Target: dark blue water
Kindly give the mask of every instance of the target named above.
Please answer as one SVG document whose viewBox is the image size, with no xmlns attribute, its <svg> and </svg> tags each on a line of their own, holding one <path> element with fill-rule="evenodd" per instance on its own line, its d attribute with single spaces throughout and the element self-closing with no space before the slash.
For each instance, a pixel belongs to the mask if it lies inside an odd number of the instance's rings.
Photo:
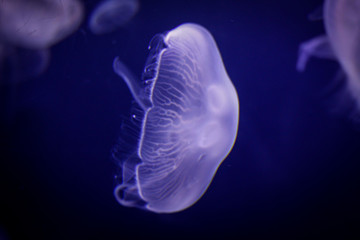
<svg viewBox="0 0 360 240">
<path fill-rule="evenodd" d="M 227 1 L 147 1 L 143 0 L 137 15 L 126 25 L 116 32 L 98 36 L 91 34 L 85 21 L 78 31 L 51 48 L 51 62 L 46 72 L 40 76 L 14 85 L 1 86 L 0 165 L 0 238 L 9 239 L 107 239 L 153 238 L 215 237 L 224 239 L 231 236 L 246 239 L 296 238 L 335 236 L 346 236 L 358 233 L 359 207 L 360 133 L 347 118 L 330 111 L 331 94 L 325 93 L 338 68 L 337 62 L 312 59 L 305 73 L 298 73 L 295 69 L 299 43 L 323 33 L 322 21 L 309 22 L 306 15 L 320 6 L 322 1 L 251 0 Z M 118 55 L 140 78 L 148 53 L 147 46 L 154 35 L 174 28 L 185 22 L 193 22 L 203 25 L 212 33 L 218 45 L 228 72 L 238 92 L 240 103 L 240 119 L 238 137 L 231 153 L 221 166 L 207 192 L 194 206 L 180 213 L 161 215 L 121 206 L 113 197 L 114 179 L 117 167 L 110 157 L 111 149 L 119 135 L 121 120 L 129 116 L 132 97 L 125 84 L 112 70 L 112 60 Z M 87 17 L 98 1 L 85 1 Z"/>
</svg>

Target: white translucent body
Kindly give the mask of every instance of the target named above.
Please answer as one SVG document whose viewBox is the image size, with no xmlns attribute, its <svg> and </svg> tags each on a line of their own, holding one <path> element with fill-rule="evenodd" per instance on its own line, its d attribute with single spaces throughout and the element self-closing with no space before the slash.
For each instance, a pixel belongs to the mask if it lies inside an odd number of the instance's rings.
<svg viewBox="0 0 360 240">
<path fill-rule="evenodd" d="M 204 28 L 196 24 L 187 23 L 180 26 L 167 33 L 164 37 L 164 41 L 167 47 L 160 52 L 158 70 L 153 82 L 149 97 L 151 107 L 145 107 L 145 114 L 137 153 L 142 162 L 136 166 L 133 173 L 127 168 L 123 169 L 123 176 L 124 182 L 116 187 L 115 196 L 120 203 L 127 206 L 143 207 L 151 211 L 162 213 L 167 213 L 180 211 L 194 204 L 205 192 L 212 180 L 219 166 L 232 149 L 237 134 L 239 115 L 239 103 L 236 91 L 225 70 L 219 51 L 211 34 Z M 140 85 L 132 82 L 133 78 L 127 75 L 117 58 L 114 63 L 114 68 L 117 73 L 124 78 L 140 106 L 147 106 L 145 98 L 138 96 Z M 135 175 L 136 181 L 130 184 L 127 180 L 131 174 Z M 139 200 L 145 202 L 144 206 L 138 206 Z"/>
<path fill-rule="evenodd" d="M 338 60 L 347 77 L 347 91 L 354 100 L 358 110 L 360 109 L 360 27 L 360 1 L 356 0 L 326 0 L 324 3 L 324 8 L 323 12 L 324 16 L 324 21 L 326 32 L 326 36 L 320 36 L 302 44 L 300 48 L 300 54 L 297 66 L 298 70 L 303 70 L 309 57 L 313 56 Z"/>
<path fill-rule="evenodd" d="M 64 38 L 77 29 L 81 22 L 83 14 L 83 8 L 81 4 L 78 0 L 41 0 L 4 0 L 0 2 L 0 40 L 7 42 L 14 45 L 33 49 L 46 48 L 56 43 Z"/>
</svg>

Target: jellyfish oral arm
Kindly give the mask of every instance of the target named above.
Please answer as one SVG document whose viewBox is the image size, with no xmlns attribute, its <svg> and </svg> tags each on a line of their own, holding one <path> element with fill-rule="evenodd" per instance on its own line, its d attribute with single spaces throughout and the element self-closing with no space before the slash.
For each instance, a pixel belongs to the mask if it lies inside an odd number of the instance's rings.
<svg viewBox="0 0 360 240">
<path fill-rule="evenodd" d="M 327 59 L 336 60 L 336 57 L 332 48 L 329 40 L 327 36 L 323 35 L 314 38 L 301 44 L 299 50 L 299 55 L 296 67 L 299 72 L 305 71 L 306 65 L 310 57 L 315 57 Z"/>
<path fill-rule="evenodd" d="M 150 104 L 149 100 L 145 98 L 144 94 L 142 94 L 143 86 L 141 86 L 141 81 L 137 79 L 136 78 L 128 68 L 120 61 L 119 57 L 116 57 L 113 62 L 113 69 L 117 75 L 118 75 L 124 80 L 131 92 L 133 97 L 143 110 L 144 110 L 148 109 L 151 104 Z"/>
</svg>

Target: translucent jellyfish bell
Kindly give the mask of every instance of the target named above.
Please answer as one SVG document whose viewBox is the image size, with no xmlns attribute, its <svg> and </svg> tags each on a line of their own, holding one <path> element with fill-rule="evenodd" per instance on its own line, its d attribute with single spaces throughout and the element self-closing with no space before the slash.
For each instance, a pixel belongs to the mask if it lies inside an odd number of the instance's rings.
<svg viewBox="0 0 360 240">
<path fill-rule="evenodd" d="M 137 122 L 135 114 L 134 121 L 140 131 L 134 151 L 129 153 L 127 158 L 119 159 L 122 169 L 122 180 L 114 191 L 115 197 L 122 205 L 141 208 L 160 213 L 169 213 L 183 210 L 194 204 L 205 192 L 212 180 L 219 166 L 232 149 L 237 134 L 239 115 L 239 103 L 236 91 L 230 79 L 227 74 L 218 49 L 212 36 L 206 29 L 199 25 L 191 23 L 186 23 L 168 32 L 164 35 L 157 35 L 150 45 L 150 54 L 143 75 L 143 81 L 138 81 L 117 57 L 114 61 L 114 71 L 124 79 L 136 101 L 141 106 L 143 113 L 141 121 Z M 122 144 L 115 148 L 115 152 L 125 152 L 126 138 Z"/>
<path fill-rule="evenodd" d="M 138 0 L 105 0 L 99 4 L 94 11 L 91 16 L 89 22 L 89 27 L 91 31 L 95 34 L 102 34 L 111 32 L 115 30 L 128 22 L 137 12 L 139 8 L 139 4 Z"/>
<path fill-rule="evenodd" d="M 360 1 L 348 0 L 326 0 L 323 7 L 324 22 L 326 33 L 327 35 L 319 36 L 300 45 L 300 53 L 297 65 L 298 70 L 300 71 L 304 70 L 309 57 L 313 56 L 317 57 L 338 60 L 346 76 L 346 91 L 341 93 L 341 99 L 338 101 L 344 103 L 344 99 L 349 94 L 355 106 L 357 113 L 360 109 L 360 31 L 358 31 L 360 26 Z M 342 108 L 346 108 L 348 106 L 341 106 Z M 350 114 L 359 114 L 354 112 L 353 112 Z"/>
</svg>

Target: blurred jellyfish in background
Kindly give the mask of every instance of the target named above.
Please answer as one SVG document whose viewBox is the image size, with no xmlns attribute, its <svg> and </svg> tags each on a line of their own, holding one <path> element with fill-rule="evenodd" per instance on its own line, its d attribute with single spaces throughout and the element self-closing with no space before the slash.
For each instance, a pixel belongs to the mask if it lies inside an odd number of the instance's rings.
<svg viewBox="0 0 360 240">
<path fill-rule="evenodd" d="M 115 197 L 122 205 L 144 209 L 159 213 L 169 213 L 181 211 L 189 207 L 199 200 L 210 184 L 219 166 L 231 151 L 237 135 L 239 116 L 239 102 L 236 90 L 225 69 L 220 53 L 212 36 L 205 28 L 197 24 L 187 23 L 181 25 L 165 34 L 156 35 L 150 43 L 150 54 L 145 67 L 142 81 L 136 79 L 119 59 L 115 58 L 113 66 L 116 73 L 123 78 L 140 108 L 132 115 L 134 125 L 124 126 L 125 130 L 131 133 L 124 137 L 114 151 L 122 169 L 121 183 L 117 185 L 114 191 Z M 134 134 L 135 130 L 140 130 L 138 135 Z"/>
<path fill-rule="evenodd" d="M 115 31 L 120 27 L 127 23 L 137 12 L 139 8 L 139 4 L 138 0 L 104 0 L 97 6 L 91 15 L 89 22 L 89 27 L 91 31 L 95 34 L 102 34 L 109 33 Z"/>
<path fill-rule="evenodd" d="M 79 1 L 75 0 L 4 0 L 0 2 L 0 38 L 2 42 L 7 43 L 21 47 L 33 49 L 39 49 L 48 48 L 66 37 L 77 29 L 82 19 L 83 11 L 82 6 Z"/>
<path fill-rule="evenodd" d="M 336 99 L 337 105 L 335 110 L 342 111 L 349 111 L 349 118 L 358 124 L 360 121 L 360 30 L 360 1 L 348 0 L 325 0 L 323 8 L 323 15 L 326 35 L 316 37 L 300 45 L 299 56 L 297 64 L 297 69 L 303 72 L 310 57 L 316 57 L 337 60 L 342 68 L 342 73 L 338 74 L 336 81 L 344 81 L 345 85 L 345 89 L 341 89 Z"/>
<path fill-rule="evenodd" d="M 17 82 L 24 78 L 36 76 L 44 71 L 48 64 L 50 56 L 47 49 L 65 38 L 75 31 L 80 25 L 83 15 L 83 5 L 77 0 L 1 0 L 0 6 L 0 83 Z"/>
<path fill-rule="evenodd" d="M 12 84 L 20 82 L 24 80 L 36 77 L 43 73 L 47 68 L 49 64 L 50 60 L 50 49 L 36 49 L 38 50 L 13 47 L 8 45 L 6 47 L 6 51 L 0 52 L 0 85 L 6 84 Z"/>
</svg>

